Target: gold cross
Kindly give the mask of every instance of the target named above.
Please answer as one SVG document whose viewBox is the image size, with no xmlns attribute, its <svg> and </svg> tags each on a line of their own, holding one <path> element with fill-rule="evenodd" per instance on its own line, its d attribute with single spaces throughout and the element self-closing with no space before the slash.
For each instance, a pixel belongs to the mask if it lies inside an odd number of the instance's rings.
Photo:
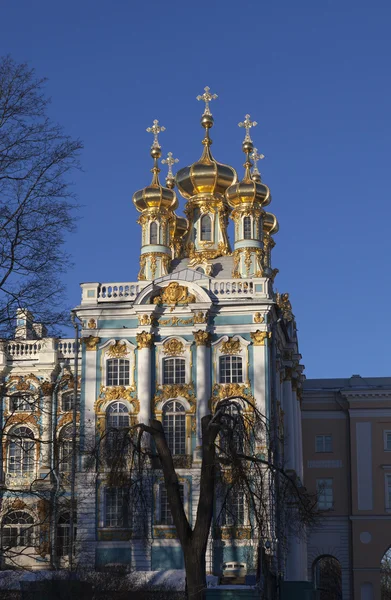
<svg viewBox="0 0 391 600">
<path fill-rule="evenodd" d="M 258 174 L 259 174 L 259 170 L 257 166 L 258 161 L 263 159 L 266 157 L 262 154 L 258 154 L 258 149 L 256 148 L 254 148 L 252 154 L 251 152 L 250 157 L 253 161 L 254 165 L 253 169 L 253 173 Z"/>
<path fill-rule="evenodd" d="M 159 126 L 159 121 L 155 119 L 153 122 L 153 127 L 149 127 L 145 130 L 149 133 L 152 133 L 154 136 L 154 141 L 152 147 L 155 148 L 160 148 L 158 137 L 159 133 L 165 131 L 165 127 L 163 126 Z"/>
<path fill-rule="evenodd" d="M 204 89 L 204 93 L 203 95 L 199 95 L 195 98 L 199 101 L 202 100 L 205 102 L 205 109 L 203 114 L 210 115 L 211 115 L 210 109 L 209 106 L 209 102 L 218 98 L 217 94 L 210 94 L 210 89 L 207 85 Z"/>
<path fill-rule="evenodd" d="M 251 115 L 247 114 L 246 113 L 244 121 L 239 123 L 238 125 L 239 127 L 243 127 L 246 129 L 246 133 L 244 141 L 247 142 L 252 142 L 251 138 L 249 133 L 251 128 L 256 126 L 258 122 L 254 121 L 251 121 L 250 116 Z"/>
<path fill-rule="evenodd" d="M 162 164 L 167 164 L 168 166 L 168 172 L 167 179 L 169 178 L 173 178 L 172 166 L 180 161 L 176 158 L 173 158 L 173 156 L 172 152 L 168 152 L 167 157 L 168 158 L 161 160 Z"/>
</svg>

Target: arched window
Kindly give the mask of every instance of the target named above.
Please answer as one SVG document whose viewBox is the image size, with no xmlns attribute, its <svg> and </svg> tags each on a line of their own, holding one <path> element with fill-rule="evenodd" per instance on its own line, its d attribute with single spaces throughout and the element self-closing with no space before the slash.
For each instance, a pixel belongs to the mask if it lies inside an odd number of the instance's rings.
<svg viewBox="0 0 391 600">
<path fill-rule="evenodd" d="M 163 426 L 168 446 L 173 456 L 174 455 L 183 455 L 187 452 L 185 446 L 186 440 L 186 422 L 185 409 L 181 402 L 174 400 L 168 402 L 164 405 L 163 412 Z"/>
<path fill-rule="evenodd" d="M 202 216 L 201 221 L 201 240 L 204 241 L 212 241 L 212 224 L 210 215 L 206 214 Z"/>
<path fill-rule="evenodd" d="M 129 364 L 129 360 L 115 358 L 107 360 L 107 369 L 106 386 L 125 386 L 129 385 L 129 375 L 130 369 Z"/>
<path fill-rule="evenodd" d="M 35 407 L 34 400 L 31 395 L 14 395 L 10 397 L 10 412 L 30 412 L 34 411 Z"/>
<path fill-rule="evenodd" d="M 219 362 L 219 373 L 220 383 L 243 383 L 243 377 L 242 358 L 237 356 L 230 355 L 220 357 Z"/>
<path fill-rule="evenodd" d="M 3 549 L 19 547 L 33 547 L 34 539 L 33 531 L 34 523 L 33 517 L 24 511 L 13 511 L 4 517 L 2 525 L 2 545 Z"/>
<path fill-rule="evenodd" d="M 65 473 L 70 473 L 72 464 L 73 440 L 73 425 L 74 424 L 70 423 L 62 429 L 60 434 L 59 455 L 59 471 Z"/>
<path fill-rule="evenodd" d="M 63 412 L 65 412 L 72 411 L 74 407 L 74 397 L 75 397 L 73 392 L 67 392 L 62 395 L 61 402 L 61 408 Z M 77 403 L 79 400 L 79 395 L 77 398 Z"/>
<path fill-rule="evenodd" d="M 110 404 L 107 410 L 107 429 L 120 429 L 129 427 L 129 412 L 127 407 L 124 403 L 120 402 L 114 402 Z"/>
<path fill-rule="evenodd" d="M 68 512 L 59 516 L 57 527 L 57 555 L 61 557 L 66 556 L 70 554 L 70 513 Z M 73 524 L 73 542 L 75 542 L 76 537 L 77 533 L 76 520 L 76 515 L 74 515 Z"/>
<path fill-rule="evenodd" d="M 320 556 L 313 564 L 315 586 L 318 591 L 320 600 L 342 600 L 342 573 L 340 564 L 338 560 L 332 556 Z"/>
<path fill-rule="evenodd" d="M 222 525 L 227 526 L 241 526 L 245 525 L 245 498 L 243 490 L 239 490 L 232 488 L 229 492 L 226 498 L 222 513 Z"/>
<path fill-rule="evenodd" d="M 252 239 L 252 234 L 251 217 L 246 215 L 243 219 L 243 239 Z"/>
<path fill-rule="evenodd" d="M 185 359 L 179 358 L 173 357 L 175 358 L 165 358 L 163 362 L 163 384 L 184 384 L 186 381 L 185 363 Z"/>
<path fill-rule="evenodd" d="M 8 452 L 8 473 L 11 475 L 18 476 L 33 472 L 35 464 L 35 445 L 33 432 L 28 427 L 20 426 L 13 430 L 10 436 L 10 440 Z"/>
<path fill-rule="evenodd" d="M 150 225 L 150 244 L 158 244 L 158 225 L 156 221 L 152 221 Z"/>
</svg>

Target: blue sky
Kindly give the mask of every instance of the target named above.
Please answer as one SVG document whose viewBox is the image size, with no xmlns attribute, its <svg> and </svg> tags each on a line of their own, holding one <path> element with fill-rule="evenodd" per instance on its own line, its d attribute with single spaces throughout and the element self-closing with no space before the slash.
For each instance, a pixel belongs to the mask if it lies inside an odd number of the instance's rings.
<svg viewBox="0 0 391 600">
<path fill-rule="evenodd" d="M 389 341 L 391 327 L 388 304 L 391 294 L 389 273 L 391 208 L 389 187 L 391 122 L 390 113 L 390 2 L 350 0 L 217 1 L 213 2 L 96 0 L 57 2 L 50 0 L 3 0 L 0 27 L 0 53 L 9 53 L 18 61 L 27 60 L 40 76 L 48 76 L 47 92 L 52 98 L 51 115 L 63 125 L 68 133 L 85 141 L 82 158 L 84 172 L 73 177 L 81 208 L 78 229 L 67 241 L 76 266 L 65 276 L 71 306 L 80 303 L 80 281 L 131 281 L 137 279 L 140 233 L 131 199 L 133 192 L 149 183 L 151 163 L 149 155 L 150 137 L 145 131 L 155 117 L 167 128 L 161 139 L 164 153 L 171 151 L 180 159 L 179 168 L 196 160 L 201 152 L 200 104 L 195 99 L 207 84 L 220 97 L 212 104 L 215 126 L 212 132 L 214 157 L 242 171 L 241 143 L 243 131 L 236 126 L 248 111 L 259 124 L 252 134 L 256 147 L 267 156 L 261 165 L 264 182 L 272 189 L 273 201 L 270 208 L 281 222 L 272 263 L 281 271 L 275 281 L 279 292 L 289 291 L 298 325 L 300 346 L 307 377 L 376 376 L 391 375 Z"/>
</svg>

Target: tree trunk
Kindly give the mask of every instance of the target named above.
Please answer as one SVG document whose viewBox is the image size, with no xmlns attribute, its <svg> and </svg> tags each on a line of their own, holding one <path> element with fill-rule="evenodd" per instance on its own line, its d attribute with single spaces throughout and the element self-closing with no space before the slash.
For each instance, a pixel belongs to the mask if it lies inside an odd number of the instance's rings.
<svg viewBox="0 0 391 600">
<path fill-rule="evenodd" d="M 189 544 L 189 547 L 183 549 L 185 565 L 187 585 L 187 596 L 188 600 L 205 600 L 206 584 L 206 575 L 205 552 L 201 550 L 196 550 L 193 544 Z"/>
</svg>

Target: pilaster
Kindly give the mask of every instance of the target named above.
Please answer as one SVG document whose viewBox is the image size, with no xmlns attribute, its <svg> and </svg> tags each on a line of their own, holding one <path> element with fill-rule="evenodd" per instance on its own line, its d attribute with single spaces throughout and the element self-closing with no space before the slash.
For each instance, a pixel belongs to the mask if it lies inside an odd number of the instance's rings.
<svg viewBox="0 0 391 600">
<path fill-rule="evenodd" d="M 138 392 L 138 397 L 140 404 L 139 421 L 140 423 L 149 424 L 152 414 L 151 399 L 151 367 L 152 363 L 151 354 L 151 350 L 153 343 L 153 334 L 143 331 L 136 335 L 138 352 L 137 370 Z"/>
<path fill-rule="evenodd" d="M 284 450 L 285 448 L 284 456 L 285 468 L 289 470 L 295 470 L 296 463 L 295 460 L 295 415 L 292 394 L 292 383 L 291 379 L 292 375 L 292 369 L 289 367 L 285 367 L 285 375 L 283 383 L 283 399 L 284 421 Z"/>
<path fill-rule="evenodd" d="M 194 332 L 194 336 L 196 343 L 196 366 L 197 388 L 197 402 L 196 425 L 196 455 L 195 459 L 201 460 L 202 433 L 201 422 L 203 417 L 209 412 L 208 403 L 211 393 L 210 368 L 210 334 L 204 330 L 199 330 Z"/>
<path fill-rule="evenodd" d="M 82 338 L 82 342 L 84 346 L 83 354 L 84 370 L 84 409 L 81 416 L 81 450 L 85 453 L 93 449 L 95 441 L 95 412 L 94 407 L 97 396 L 96 382 L 97 360 L 97 348 L 101 338 L 92 335 Z"/>
</svg>

